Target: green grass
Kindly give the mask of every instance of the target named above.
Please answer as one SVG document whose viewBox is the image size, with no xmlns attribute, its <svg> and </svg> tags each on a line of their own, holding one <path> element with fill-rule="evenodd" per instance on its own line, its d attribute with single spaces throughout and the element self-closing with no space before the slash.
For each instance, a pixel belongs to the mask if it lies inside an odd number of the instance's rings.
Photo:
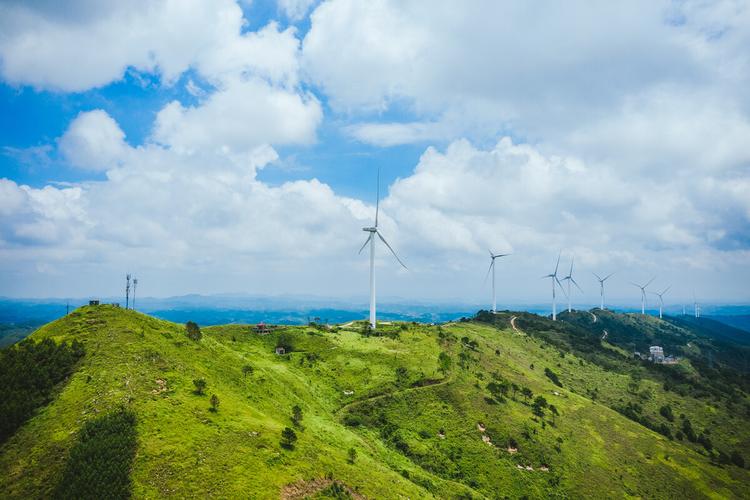
<svg viewBox="0 0 750 500">
<path fill-rule="evenodd" d="M 362 337 L 360 324 L 331 331 L 306 327 L 282 327 L 267 335 L 256 335 L 249 326 L 233 325 L 204 328 L 201 341 L 188 340 L 182 326 L 108 306 L 84 307 L 34 332 L 31 339 L 80 340 L 87 353 L 54 400 L 42 409 L 0 448 L 0 498 L 48 498 L 61 479 L 85 423 L 125 406 L 136 414 L 137 449 L 130 473 L 135 498 L 175 497 L 278 498 L 284 487 L 332 478 L 368 498 L 551 497 L 742 497 L 750 484 L 748 471 L 732 466 L 717 466 L 693 444 L 670 441 L 609 408 L 628 396 L 629 376 L 566 353 L 538 338 L 473 322 L 433 327 L 398 323 L 380 328 L 388 336 Z M 666 392 L 646 376 L 640 383 L 653 391 L 644 411 L 657 412 L 660 398 L 669 398 L 676 416 L 685 411 L 698 429 L 716 422 L 727 429 L 712 431 L 712 441 L 733 444 L 748 455 L 747 416 L 730 414 L 723 402 L 714 408 L 700 408 L 700 401 Z M 560 416 L 538 418 L 520 395 L 492 405 L 486 385 L 497 377 L 529 388 L 559 408 Z M 293 427 L 298 437 L 294 450 L 284 450 L 279 443 L 282 428 Z M 281 357 L 273 353 L 279 335 L 291 335 L 295 350 Z M 446 375 L 438 370 L 439 353 L 449 352 L 454 366 Z M 293 405 L 301 406 L 304 419 L 296 428 L 290 419 Z M 204 395 L 195 394 L 192 380 L 203 377 L 208 383 Z M 564 387 L 556 387 L 544 373 L 545 366 L 557 373 Z M 216 413 L 209 410 L 212 393 L 222 401 Z M 462 336 L 478 343 L 477 351 L 462 346 Z M 510 454 L 506 449 L 511 438 L 518 442 L 518 453 Z M 396 369 L 406 367 L 406 379 L 397 380 Z M 243 376 L 242 367 L 248 364 L 254 368 L 252 375 Z M 351 447 L 358 452 L 353 464 L 346 454 Z M 344 424 L 355 415 L 361 426 Z M 459 364 L 462 352 L 468 356 L 464 369 Z M 598 395 L 595 402 L 590 394 L 596 386 Z M 482 441 L 483 434 L 491 440 L 493 447 Z"/>
</svg>

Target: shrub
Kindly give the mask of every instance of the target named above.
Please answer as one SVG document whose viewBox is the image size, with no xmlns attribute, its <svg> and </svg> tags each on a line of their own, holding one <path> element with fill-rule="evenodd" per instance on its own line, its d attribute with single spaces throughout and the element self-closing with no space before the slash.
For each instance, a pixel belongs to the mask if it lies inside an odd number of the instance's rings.
<svg viewBox="0 0 750 500">
<path fill-rule="evenodd" d="M 669 405 L 665 405 L 661 407 L 659 411 L 662 416 L 671 422 L 675 421 L 674 420 L 674 416 L 671 408 Z"/>
<path fill-rule="evenodd" d="M 210 399 L 210 404 L 211 406 L 210 411 L 215 412 L 217 412 L 219 407 L 220 401 L 217 395 L 213 394 Z"/>
<path fill-rule="evenodd" d="M 740 453 L 740 452 L 736 450 L 734 451 L 733 451 L 730 457 L 731 462 L 735 465 L 739 467 L 744 468 L 745 466 L 745 462 L 744 458 Z"/>
<path fill-rule="evenodd" d="M 204 393 L 204 391 L 207 386 L 207 384 L 206 380 L 202 378 L 192 380 L 195 387 L 195 391 L 194 392 L 199 395 L 205 394 Z"/>
<path fill-rule="evenodd" d="M 201 331 L 199 327 L 196 323 L 192 321 L 188 321 L 185 326 L 186 330 L 187 337 L 192 340 L 197 341 L 201 339 L 202 335 Z"/>
<path fill-rule="evenodd" d="M 452 360 L 450 356 L 445 352 L 441 352 L 438 357 L 438 361 L 439 371 L 445 375 L 450 369 L 452 365 Z"/>
<path fill-rule="evenodd" d="M 298 438 L 294 430 L 286 426 L 281 433 L 281 439 L 280 443 L 281 447 L 290 450 L 294 449 L 295 444 Z"/>
<path fill-rule="evenodd" d="M 284 332 L 280 334 L 275 347 L 283 347 L 286 353 L 293 351 L 295 346 L 294 337 L 288 333 Z"/>
<path fill-rule="evenodd" d="M 355 448 L 349 448 L 348 453 L 347 451 L 348 459 L 349 463 L 354 464 L 356 460 L 357 456 L 357 452 Z"/>
<path fill-rule="evenodd" d="M 292 408 L 292 413 L 291 420 L 295 426 L 299 426 L 301 422 L 303 419 L 303 413 L 301 407 L 298 405 L 294 405 Z"/>
<path fill-rule="evenodd" d="M 544 372 L 547 377 L 556 385 L 559 387 L 563 387 L 561 382 L 560 382 L 557 374 L 548 368 L 545 368 Z"/>
<path fill-rule="evenodd" d="M 249 374 L 252 375 L 254 371 L 254 369 L 251 365 L 247 364 L 242 367 L 243 377 L 245 377 Z"/>
</svg>

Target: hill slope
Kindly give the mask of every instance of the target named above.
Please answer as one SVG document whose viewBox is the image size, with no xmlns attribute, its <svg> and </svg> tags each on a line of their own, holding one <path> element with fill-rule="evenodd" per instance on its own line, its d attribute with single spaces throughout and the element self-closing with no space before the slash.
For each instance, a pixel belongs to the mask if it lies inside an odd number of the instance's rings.
<svg viewBox="0 0 750 500">
<path fill-rule="evenodd" d="M 107 306 L 85 307 L 36 331 L 31 340 L 82 341 L 86 352 L 67 382 L 58 387 L 57 395 L 0 447 L 0 496 L 7 498 L 48 497 L 59 493 L 62 479 L 70 476 L 70 464 L 92 447 L 98 433 L 116 432 L 133 418 L 135 439 L 114 440 L 126 448 L 132 441 L 136 451 L 113 458 L 113 478 L 122 470 L 129 471 L 127 489 L 136 497 L 222 497 L 291 498 L 360 495 L 371 498 L 600 497 L 742 497 L 750 484 L 748 470 L 718 461 L 718 453 L 688 440 L 672 440 L 615 410 L 637 400 L 642 414 L 653 420 L 662 397 L 691 420 L 699 435 L 717 422 L 724 430 L 709 431 L 718 449 L 748 454 L 747 414 L 728 410 L 725 396 L 713 400 L 710 410 L 697 396 L 664 390 L 662 373 L 639 366 L 638 389 L 632 394 L 632 361 L 620 346 L 602 344 L 597 330 L 568 321 L 555 323 L 530 315 L 498 315 L 489 322 L 463 322 L 431 327 L 411 324 L 382 325 L 379 336 L 363 336 L 361 324 L 329 330 L 309 327 L 283 327 L 261 336 L 245 325 L 204 328 L 201 340 L 189 340 L 183 326 Z M 292 428 L 298 440 L 281 444 L 282 429 Z M 582 341 L 571 347 L 560 342 L 564 335 L 579 335 Z M 735 394 L 734 409 L 748 403 L 744 390 Z M 193 379 L 206 380 L 205 394 L 196 394 Z M 287 355 L 274 354 L 277 344 L 292 349 Z M 218 396 L 218 411 L 211 411 L 210 395 Z M 301 421 L 292 417 L 295 404 L 301 411 Z M 91 425 L 109 417 L 115 424 Z"/>
</svg>

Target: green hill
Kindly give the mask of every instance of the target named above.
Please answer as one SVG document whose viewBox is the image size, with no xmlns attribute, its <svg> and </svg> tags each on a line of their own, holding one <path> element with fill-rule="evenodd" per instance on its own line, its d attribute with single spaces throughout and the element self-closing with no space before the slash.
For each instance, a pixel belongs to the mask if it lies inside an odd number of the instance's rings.
<svg viewBox="0 0 750 500">
<path fill-rule="evenodd" d="M 400 323 L 379 325 L 378 336 L 370 336 L 361 322 L 335 327 L 278 327 L 266 334 L 244 324 L 204 328 L 200 339 L 189 339 L 185 327 L 109 306 L 85 307 L 36 331 L 28 341 L 79 342 L 86 353 L 72 365 L 72 373 L 61 382 L 49 379 L 50 395 L 0 448 L 0 498 L 102 498 L 104 486 L 112 497 L 329 498 L 548 498 L 553 497 L 736 498 L 748 496 L 750 473 L 738 464 L 750 451 L 750 406 L 746 379 L 723 347 L 669 321 L 603 312 L 563 314 L 558 323 L 526 313 L 479 314 L 475 320 L 434 326 Z M 639 348 L 663 337 L 682 358 L 677 365 L 663 366 L 632 358 L 632 342 Z M 709 367 L 701 353 L 708 345 L 717 352 Z M 201 395 L 194 380 L 206 381 Z M 277 346 L 285 346 L 286 354 L 275 354 Z"/>
</svg>

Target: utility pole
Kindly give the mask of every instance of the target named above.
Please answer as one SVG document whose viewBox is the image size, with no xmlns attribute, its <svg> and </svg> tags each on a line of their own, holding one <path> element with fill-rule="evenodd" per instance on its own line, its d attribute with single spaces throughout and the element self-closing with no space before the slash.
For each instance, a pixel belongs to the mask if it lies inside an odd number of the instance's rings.
<svg viewBox="0 0 750 500">
<path fill-rule="evenodd" d="M 132 304 L 132 309 L 135 310 L 136 292 L 136 288 L 138 283 L 138 279 L 134 277 L 133 281 L 133 285 Z"/>
<path fill-rule="evenodd" d="M 67 300 L 66 303 L 66 317 L 69 313 L 69 300 Z"/>
<path fill-rule="evenodd" d="M 131 276 L 128 272 L 126 275 L 126 309 L 130 308 L 129 307 L 130 285 L 131 287 Z"/>
</svg>

